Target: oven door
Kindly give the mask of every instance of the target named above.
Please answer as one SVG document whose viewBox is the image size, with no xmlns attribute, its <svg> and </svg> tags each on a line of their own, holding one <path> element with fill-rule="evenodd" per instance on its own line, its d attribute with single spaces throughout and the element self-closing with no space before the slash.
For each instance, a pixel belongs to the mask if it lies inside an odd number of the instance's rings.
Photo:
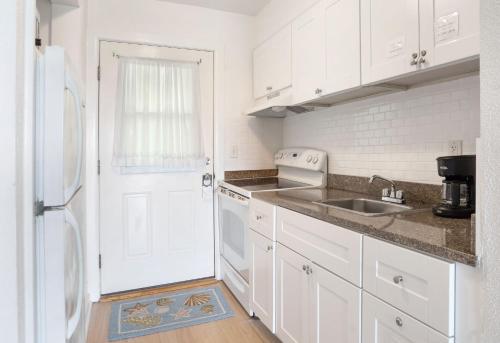
<svg viewBox="0 0 500 343">
<path fill-rule="evenodd" d="M 246 197 L 219 186 L 218 193 L 219 217 L 220 236 L 221 238 L 220 249 L 221 255 L 244 280 L 248 283 L 249 279 L 249 265 L 248 246 L 247 248 L 249 199 Z"/>
</svg>

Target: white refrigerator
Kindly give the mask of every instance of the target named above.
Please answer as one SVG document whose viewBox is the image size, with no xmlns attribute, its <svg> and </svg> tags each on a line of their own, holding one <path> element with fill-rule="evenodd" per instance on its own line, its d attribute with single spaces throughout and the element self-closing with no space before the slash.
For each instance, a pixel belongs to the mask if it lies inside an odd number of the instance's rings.
<svg viewBox="0 0 500 343">
<path fill-rule="evenodd" d="M 46 48 L 44 53 L 37 57 L 36 112 L 36 181 L 36 237 L 37 301 L 37 337 L 39 343 L 61 343 L 82 341 L 81 334 L 84 309 L 84 254 L 82 242 L 82 228 L 79 217 L 83 218 L 84 206 L 82 187 L 83 153 L 83 126 L 82 109 L 78 86 L 63 48 L 54 46 Z"/>
</svg>

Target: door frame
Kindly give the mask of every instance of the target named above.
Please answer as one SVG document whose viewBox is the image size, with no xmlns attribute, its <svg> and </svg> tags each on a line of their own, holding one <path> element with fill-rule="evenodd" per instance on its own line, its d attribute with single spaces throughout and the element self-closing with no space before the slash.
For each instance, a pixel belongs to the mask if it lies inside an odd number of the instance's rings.
<svg viewBox="0 0 500 343">
<path fill-rule="evenodd" d="M 213 127 L 212 137 L 213 157 L 211 171 L 213 176 L 213 185 L 216 186 L 218 176 L 222 176 L 223 172 L 220 161 L 223 156 L 223 145 L 216 137 L 221 130 L 222 118 L 216 114 L 220 111 L 217 99 L 223 94 L 219 94 L 217 71 L 224 69 L 216 66 L 222 61 L 218 57 L 217 49 L 190 47 L 162 43 L 102 38 L 97 37 L 89 40 L 95 44 L 89 44 L 89 56 L 94 60 L 87 63 L 87 100 L 93 100 L 93 113 L 91 106 L 86 106 L 87 112 L 87 127 L 86 172 L 87 194 L 87 258 L 88 290 L 91 302 L 98 302 L 102 294 L 101 289 L 101 271 L 100 264 L 101 244 L 100 239 L 101 235 L 100 218 L 100 177 L 97 172 L 99 156 L 99 116 L 100 112 L 99 105 L 100 83 L 98 79 L 98 68 L 100 64 L 101 42 L 122 43 L 209 52 L 213 54 L 213 63 L 212 67 L 213 79 L 212 117 Z M 213 205 L 214 263 L 214 276 L 220 280 L 219 232 L 218 228 L 218 212 L 215 194 L 214 195 Z"/>
</svg>

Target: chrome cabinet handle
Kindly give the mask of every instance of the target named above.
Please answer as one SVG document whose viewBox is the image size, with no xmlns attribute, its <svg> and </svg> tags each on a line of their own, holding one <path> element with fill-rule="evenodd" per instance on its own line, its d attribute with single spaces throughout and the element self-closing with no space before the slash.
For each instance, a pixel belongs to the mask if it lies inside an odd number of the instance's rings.
<svg viewBox="0 0 500 343">
<path fill-rule="evenodd" d="M 412 65 L 413 66 L 418 64 L 418 53 L 413 53 L 412 56 L 412 62 L 411 60 L 410 65 Z"/>
<path fill-rule="evenodd" d="M 426 50 L 422 50 L 420 54 L 421 56 L 418 62 L 420 64 L 426 63 L 426 61 L 425 57 L 427 53 L 427 51 Z"/>
<path fill-rule="evenodd" d="M 399 284 L 403 282 L 403 276 L 398 275 L 400 276 L 395 276 L 393 279 L 393 280 L 395 284 Z"/>
<path fill-rule="evenodd" d="M 273 247 L 272 246 L 268 246 L 267 249 L 267 251 L 271 251 Z"/>
<path fill-rule="evenodd" d="M 398 327 L 402 327 L 403 325 L 403 321 L 400 317 L 396 317 L 395 321 Z"/>
<path fill-rule="evenodd" d="M 257 219 L 258 221 L 262 219 L 262 216 L 257 215 L 256 217 L 256 221 Z"/>
</svg>

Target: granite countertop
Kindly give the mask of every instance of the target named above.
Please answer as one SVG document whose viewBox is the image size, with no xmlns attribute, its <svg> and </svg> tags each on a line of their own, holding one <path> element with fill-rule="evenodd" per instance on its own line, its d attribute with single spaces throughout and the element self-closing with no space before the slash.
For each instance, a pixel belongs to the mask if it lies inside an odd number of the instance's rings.
<svg viewBox="0 0 500 343">
<path fill-rule="evenodd" d="M 313 203 L 330 199 L 363 198 L 378 199 L 366 194 L 333 189 L 309 189 L 307 190 L 291 190 L 253 193 L 252 197 L 278 206 L 370 236 L 398 244 L 402 246 L 440 258 L 473 266 L 477 265 L 477 257 L 475 253 L 475 230 L 471 219 L 451 219 L 434 216 L 430 205 L 422 203 L 406 203 L 415 209 L 408 212 L 370 217 Z"/>
</svg>

